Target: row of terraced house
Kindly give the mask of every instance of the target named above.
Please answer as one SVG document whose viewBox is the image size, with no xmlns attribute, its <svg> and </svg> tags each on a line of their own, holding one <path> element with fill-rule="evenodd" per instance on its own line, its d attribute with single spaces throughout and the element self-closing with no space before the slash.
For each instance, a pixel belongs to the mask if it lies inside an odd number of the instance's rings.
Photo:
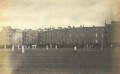
<svg viewBox="0 0 120 74">
<path fill-rule="evenodd" d="M 43 47 L 47 45 L 54 45 L 52 46 L 58 45 L 60 47 L 70 47 L 75 46 L 84 47 L 86 45 L 98 46 L 98 47 L 102 45 L 107 46 L 111 44 L 112 44 L 112 31 L 113 27 L 116 22 L 111 22 L 110 24 L 106 24 L 106 22 L 104 26 L 94 26 L 94 25 L 91 27 L 86 27 L 82 26 L 78 27 L 73 27 L 69 26 L 66 28 L 58 27 L 57 29 L 53 28 L 48 28 L 35 30 L 29 29 L 22 30 L 18 29 L 13 29 L 10 27 L 3 27 L 3 30 L 1 30 L 0 35 L 1 35 L 0 37 L 0 41 L 4 40 L 2 41 L 4 42 L 0 44 L 2 46 L 6 46 L 4 47 L 8 46 L 7 47 L 11 45 L 37 45 L 39 47 Z"/>
</svg>

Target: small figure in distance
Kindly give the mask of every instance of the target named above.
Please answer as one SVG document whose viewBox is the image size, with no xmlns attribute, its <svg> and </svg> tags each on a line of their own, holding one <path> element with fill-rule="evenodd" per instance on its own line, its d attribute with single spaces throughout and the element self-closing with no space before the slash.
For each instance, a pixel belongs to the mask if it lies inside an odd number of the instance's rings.
<svg viewBox="0 0 120 74">
<path fill-rule="evenodd" d="M 21 46 L 17 45 L 18 49 L 20 49 L 20 47 Z"/>
<path fill-rule="evenodd" d="M 55 46 L 56 50 L 58 48 L 56 44 Z"/>
<path fill-rule="evenodd" d="M 78 53 L 77 52 L 77 47 L 75 45 L 74 50 L 74 54 Z"/>
<path fill-rule="evenodd" d="M 52 48 L 52 44 L 50 44 L 50 48 Z"/>
<path fill-rule="evenodd" d="M 112 43 L 111 46 L 110 44 L 111 48 L 113 47 Z"/>
<path fill-rule="evenodd" d="M 14 45 L 12 45 L 12 51 L 16 50 L 15 49 Z"/>
<path fill-rule="evenodd" d="M 25 53 L 24 46 L 22 46 L 22 53 L 24 54 Z"/>
<path fill-rule="evenodd" d="M 46 45 L 46 49 L 48 50 L 48 45 Z"/>
</svg>

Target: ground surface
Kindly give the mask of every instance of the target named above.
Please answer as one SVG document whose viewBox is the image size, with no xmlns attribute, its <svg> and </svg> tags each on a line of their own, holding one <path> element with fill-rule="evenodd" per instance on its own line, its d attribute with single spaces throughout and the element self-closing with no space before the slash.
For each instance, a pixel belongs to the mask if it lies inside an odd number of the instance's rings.
<svg viewBox="0 0 120 74">
<path fill-rule="evenodd" d="M 78 49 L 76 54 L 74 54 L 74 50 L 71 48 L 62 48 L 56 49 L 52 48 L 47 50 L 44 48 L 40 49 L 35 49 L 37 50 L 27 49 L 23 55 L 21 52 L 22 51 L 17 49 L 14 51 L 5 51 L 10 53 L 10 60 L 11 66 L 6 66 L 6 68 L 12 68 L 13 70 L 13 74 L 110 74 L 111 68 L 111 49 L 107 49 L 107 48 L 102 51 L 99 49 L 86 50 L 84 49 Z"/>
</svg>

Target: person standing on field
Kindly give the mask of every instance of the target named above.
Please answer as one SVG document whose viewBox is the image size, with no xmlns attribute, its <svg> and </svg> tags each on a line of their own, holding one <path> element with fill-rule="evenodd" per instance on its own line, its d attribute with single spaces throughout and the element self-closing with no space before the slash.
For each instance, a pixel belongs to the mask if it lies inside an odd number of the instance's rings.
<svg viewBox="0 0 120 74">
<path fill-rule="evenodd" d="M 56 50 L 58 48 L 56 44 L 55 46 Z"/>
<path fill-rule="evenodd" d="M 15 49 L 14 45 L 12 45 L 12 51 L 16 50 Z"/>
<path fill-rule="evenodd" d="M 25 53 L 24 46 L 22 46 L 22 53 Z"/>
<path fill-rule="evenodd" d="M 46 45 L 46 49 L 48 50 L 48 45 Z"/>
<path fill-rule="evenodd" d="M 75 45 L 74 50 L 74 54 L 78 53 L 77 52 L 77 47 Z"/>
</svg>

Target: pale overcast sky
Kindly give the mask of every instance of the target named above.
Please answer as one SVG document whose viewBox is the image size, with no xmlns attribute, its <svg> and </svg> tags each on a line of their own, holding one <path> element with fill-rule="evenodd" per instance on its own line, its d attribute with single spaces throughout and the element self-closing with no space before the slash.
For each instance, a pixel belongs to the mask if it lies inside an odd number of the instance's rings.
<svg viewBox="0 0 120 74">
<path fill-rule="evenodd" d="M 4 26 L 8 26 L 7 25 L 14 27 L 12 28 L 20 28 L 24 29 L 25 28 L 29 28 L 36 29 L 41 28 L 58 27 L 63 27 L 72 26 L 79 27 L 80 25 L 91 26 L 94 24 L 94 25 L 98 26 L 102 25 L 103 26 L 106 19 L 109 23 L 113 18 L 111 6 L 111 4 L 110 0 L 6 0 L 6 2 L 3 1 L 3 5 L 7 4 L 9 6 L 7 6 L 3 8 L 1 6 L 0 25 Z"/>
</svg>

